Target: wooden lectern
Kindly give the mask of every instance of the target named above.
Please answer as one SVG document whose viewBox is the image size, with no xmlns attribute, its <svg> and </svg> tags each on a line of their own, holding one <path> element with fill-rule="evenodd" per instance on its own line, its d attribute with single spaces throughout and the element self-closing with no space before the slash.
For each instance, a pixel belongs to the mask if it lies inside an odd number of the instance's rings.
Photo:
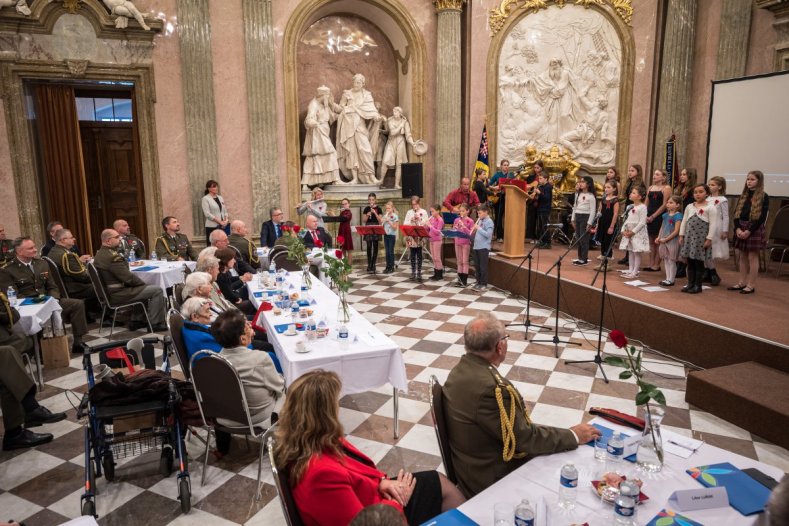
<svg viewBox="0 0 789 526">
<path fill-rule="evenodd" d="M 504 187 L 506 207 L 505 206 L 504 229 L 504 247 L 500 255 L 510 258 L 515 258 L 524 257 L 526 253 L 524 248 L 526 219 L 526 209 L 528 202 L 527 193 L 519 187 L 512 184 L 506 184 Z"/>
</svg>

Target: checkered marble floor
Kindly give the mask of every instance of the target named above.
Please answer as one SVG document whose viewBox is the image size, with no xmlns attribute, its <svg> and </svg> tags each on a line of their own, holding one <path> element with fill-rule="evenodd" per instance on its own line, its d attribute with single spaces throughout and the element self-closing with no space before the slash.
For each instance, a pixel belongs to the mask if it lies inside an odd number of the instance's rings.
<svg viewBox="0 0 789 526">
<path fill-rule="evenodd" d="M 409 281 L 406 271 L 386 276 L 358 276 L 350 297 L 354 307 L 403 348 L 410 389 L 400 399 L 400 439 L 392 438 L 392 394 L 390 385 L 362 394 L 346 396 L 341 401 L 341 419 L 349 439 L 384 470 L 393 474 L 401 467 L 411 470 L 443 469 L 429 413 L 428 378 L 435 374 L 442 383 L 463 354 L 462 335 L 464 324 L 480 311 L 490 311 L 507 323 L 522 322 L 525 302 L 494 289 L 482 294 L 450 287 L 448 281 L 418 285 Z M 186 516 L 180 515 L 175 474 L 163 479 L 158 473 L 158 454 L 149 454 L 119 462 L 113 484 L 99 478 L 97 503 L 100 524 L 217 524 L 278 525 L 284 523 L 270 470 L 264 461 L 262 500 L 253 500 L 257 473 L 257 443 L 248 450 L 242 438 L 234 442 L 231 454 L 219 461 L 210 458 L 205 487 L 200 485 L 203 445 L 194 438 L 188 444 L 192 482 L 192 511 Z M 509 354 L 500 369 L 524 395 L 536 423 L 567 427 L 592 418 L 585 410 L 595 405 L 635 413 L 633 381 L 617 381 L 618 370 L 605 367 L 611 382 L 606 384 L 593 364 L 567 365 L 564 360 L 592 359 L 597 341 L 596 329 L 560 316 L 561 339 L 578 344 L 559 343 L 557 356 L 551 340 L 553 329 L 530 330 L 529 339 L 549 340 L 544 343 L 527 343 L 523 326 L 509 328 Z M 79 358 L 73 358 L 69 368 L 44 371 L 46 387 L 38 397 L 52 411 L 66 411 L 69 419 L 40 429 L 55 434 L 55 441 L 34 449 L 0 453 L 0 508 L 3 519 L 13 518 L 31 525 L 58 524 L 78 515 L 83 475 L 83 422 L 77 421 L 74 407 L 86 388 Z M 652 352 L 647 357 L 650 381 L 661 387 L 669 403 L 664 423 L 667 428 L 789 471 L 789 452 L 717 417 L 690 407 L 684 401 L 686 367 Z M 553 311 L 533 304 L 531 323 L 553 326 Z M 115 333 L 116 339 L 131 338 L 135 333 Z M 612 344 L 605 342 L 605 352 L 619 352 Z M 91 338 L 101 341 L 94 328 Z"/>
</svg>

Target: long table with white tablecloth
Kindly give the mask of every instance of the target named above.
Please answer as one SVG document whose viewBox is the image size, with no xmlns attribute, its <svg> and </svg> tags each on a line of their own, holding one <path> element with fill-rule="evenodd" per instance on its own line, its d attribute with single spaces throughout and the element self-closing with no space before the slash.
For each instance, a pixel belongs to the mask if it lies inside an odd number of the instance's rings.
<svg viewBox="0 0 789 526">
<path fill-rule="evenodd" d="M 189 261 L 180 261 L 144 260 L 140 266 L 136 266 L 130 267 L 130 270 L 148 285 L 154 285 L 160 287 L 166 295 L 166 290 L 174 285 L 184 281 L 184 265 L 191 270 L 194 270 L 196 263 Z"/>
</svg>

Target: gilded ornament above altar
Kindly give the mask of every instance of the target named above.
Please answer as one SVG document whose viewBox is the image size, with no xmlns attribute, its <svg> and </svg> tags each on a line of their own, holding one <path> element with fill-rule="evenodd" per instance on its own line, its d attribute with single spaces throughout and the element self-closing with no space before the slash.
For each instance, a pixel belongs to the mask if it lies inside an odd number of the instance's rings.
<svg viewBox="0 0 789 526">
<path fill-rule="evenodd" d="M 564 7 L 568 2 L 587 8 L 595 5 L 603 7 L 607 4 L 611 6 L 620 18 L 627 24 L 631 23 L 633 11 L 632 0 L 502 0 L 498 7 L 491 9 L 489 13 L 489 24 L 492 36 L 502 29 L 507 20 L 513 13 L 517 9 L 528 11 L 537 11 L 548 8 L 551 5 L 555 5 L 560 8 Z"/>
<path fill-rule="evenodd" d="M 433 1 L 436 12 L 448 11 L 449 10 L 462 11 L 463 7 L 467 0 L 435 0 Z"/>
</svg>

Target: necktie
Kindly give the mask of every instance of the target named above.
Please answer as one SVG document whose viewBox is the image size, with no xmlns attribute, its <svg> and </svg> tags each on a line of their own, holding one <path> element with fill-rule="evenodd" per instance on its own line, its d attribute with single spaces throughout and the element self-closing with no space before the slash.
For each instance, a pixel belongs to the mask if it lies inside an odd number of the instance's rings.
<svg viewBox="0 0 789 526">
<path fill-rule="evenodd" d="M 281 231 L 280 226 L 279 224 L 275 224 L 275 233 L 277 238 L 280 238 L 281 236 Z"/>
<path fill-rule="evenodd" d="M 318 240 L 317 231 L 312 231 L 313 239 L 316 243 Z"/>
</svg>

